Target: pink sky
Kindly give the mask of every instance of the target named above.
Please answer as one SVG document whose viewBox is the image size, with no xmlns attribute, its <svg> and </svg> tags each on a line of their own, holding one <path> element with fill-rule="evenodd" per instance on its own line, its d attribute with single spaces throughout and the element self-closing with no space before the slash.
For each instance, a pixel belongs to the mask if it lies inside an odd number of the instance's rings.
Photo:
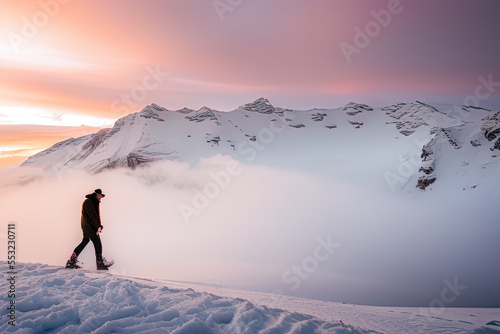
<svg viewBox="0 0 500 334">
<path fill-rule="evenodd" d="M 381 106 L 401 101 L 423 100 L 428 102 L 463 103 L 467 97 L 475 94 L 479 76 L 492 77 L 494 82 L 500 82 L 499 2 L 494 0 L 350 1 L 320 0 L 240 0 L 223 12 L 215 10 L 213 0 L 157 1 L 88 1 L 43 0 L 39 1 L 0 1 L 0 128 L 0 166 L 25 159 L 27 155 L 66 138 L 93 132 L 96 127 L 111 126 L 114 120 L 154 102 L 170 109 L 186 107 L 197 109 L 205 105 L 221 110 L 231 110 L 262 95 L 278 106 L 301 109 L 318 107 L 335 108 L 351 101 Z M 367 25 L 376 30 L 369 41 L 347 60 L 341 48 L 342 42 L 355 47 L 355 27 L 365 31 Z M 500 100 L 500 84 L 492 88 L 491 96 L 480 101 L 482 107 L 496 108 Z M 374 19 L 372 12 L 387 11 L 392 8 L 390 20 L 384 27 Z M 130 95 L 127 104 L 121 100 Z M 154 69 L 161 73 L 152 76 Z M 217 3 L 231 3 L 226 0 Z"/>
</svg>

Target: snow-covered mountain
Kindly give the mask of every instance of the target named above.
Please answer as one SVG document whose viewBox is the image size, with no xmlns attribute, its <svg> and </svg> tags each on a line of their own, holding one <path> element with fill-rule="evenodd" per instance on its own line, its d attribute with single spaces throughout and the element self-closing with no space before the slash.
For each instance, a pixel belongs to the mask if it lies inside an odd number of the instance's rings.
<svg viewBox="0 0 500 334">
<path fill-rule="evenodd" d="M 335 168 L 345 149 L 349 149 L 348 159 L 352 154 L 370 154 L 369 145 L 375 145 L 382 155 L 398 147 L 398 153 L 405 155 L 396 165 L 373 164 L 383 168 L 376 172 L 385 176 L 388 184 L 397 188 L 417 187 L 425 189 L 447 174 L 470 174 L 463 187 L 474 187 L 485 169 L 489 170 L 500 161 L 500 112 L 469 106 L 431 105 L 418 101 L 411 103 L 399 103 L 381 108 L 375 108 L 362 104 L 350 103 L 341 108 L 330 109 L 292 110 L 273 106 L 267 99 L 259 98 L 232 111 L 224 112 L 204 107 L 196 111 L 187 108 L 171 111 L 155 104 L 147 106 L 142 110 L 119 119 L 111 129 L 103 129 L 92 135 L 65 140 L 27 159 L 22 165 L 54 170 L 70 168 L 96 173 L 108 168 L 125 167 L 132 168 L 165 159 L 194 163 L 201 158 L 219 154 L 228 155 L 241 162 L 254 162 L 273 165 L 303 166 L 321 165 L 325 168 Z M 410 160 L 414 167 L 411 172 L 404 172 L 404 166 Z M 408 153 L 419 150 L 419 157 Z M 367 157 L 366 164 L 370 165 L 371 158 Z"/>
</svg>

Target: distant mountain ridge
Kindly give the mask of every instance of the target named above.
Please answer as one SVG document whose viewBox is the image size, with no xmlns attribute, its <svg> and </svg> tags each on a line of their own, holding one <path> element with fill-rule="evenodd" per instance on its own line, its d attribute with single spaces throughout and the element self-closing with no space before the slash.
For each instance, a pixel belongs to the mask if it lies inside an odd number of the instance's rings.
<svg viewBox="0 0 500 334">
<path fill-rule="evenodd" d="M 238 160 L 251 162 L 256 154 L 265 164 L 265 156 L 277 160 L 293 155 L 304 154 L 313 149 L 319 152 L 319 156 L 330 160 L 328 149 L 349 144 L 356 137 L 376 138 L 380 136 L 387 136 L 395 130 L 404 137 L 396 136 L 400 140 L 409 140 L 415 135 L 424 133 L 428 139 L 425 145 L 421 145 L 421 159 L 415 186 L 424 189 L 437 181 L 443 152 L 450 150 L 462 150 L 465 159 L 472 159 L 481 152 L 485 165 L 497 164 L 500 159 L 500 112 L 469 106 L 434 106 L 418 101 L 411 103 L 399 103 L 380 108 L 373 108 L 367 105 L 352 102 L 341 108 L 329 109 L 294 110 L 273 106 L 266 98 L 260 98 L 253 102 L 242 105 L 233 111 L 225 112 L 203 107 L 196 111 L 188 108 L 172 111 L 153 103 L 140 111 L 118 119 L 112 128 L 99 130 L 96 134 L 65 140 L 27 159 L 22 165 L 54 170 L 81 169 L 95 174 L 106 169 L 121 167 L 133 168 L 162 160 L 176 160 L 194 163 L 200 158 L 219 154 L 228 155 Z M 267 154 L 260 154 L 264 146 Z"/>
</svg>

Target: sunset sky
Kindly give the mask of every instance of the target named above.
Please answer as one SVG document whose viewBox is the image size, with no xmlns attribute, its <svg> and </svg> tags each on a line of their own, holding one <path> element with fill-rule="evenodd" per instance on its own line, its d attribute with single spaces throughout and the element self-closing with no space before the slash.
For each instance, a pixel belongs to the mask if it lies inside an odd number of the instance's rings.
<svg viewBox="0 0 500 334">
<path fill-rule="evenodd" d="M 96 132 L 98 128 L 111 126 L 117 118 L 136 111 L 153 102 L 173 110 L 185 107 L 197 109 L 205 105 L 220 110 L 230 110 L 263 96 L 277 106 L 299 109 L 340 107 L 351 101 L 381 106 L 403 101 L 423 100 L 430 103 L 465 103 L 476 100 L 482 107 L 497 109 L 500 102 L 500 19 L 500 2 L 495 0 L 424 0 L 420 1 L 402 0 L 343 1 L 329 0 L 158 0 L 130 1 L 62 0 L 20 1 L 0 0 L 0 166 L 17 162 L 61 140 Z M 491 82 L 478 94 L 479 77 Z"/>
</svg>

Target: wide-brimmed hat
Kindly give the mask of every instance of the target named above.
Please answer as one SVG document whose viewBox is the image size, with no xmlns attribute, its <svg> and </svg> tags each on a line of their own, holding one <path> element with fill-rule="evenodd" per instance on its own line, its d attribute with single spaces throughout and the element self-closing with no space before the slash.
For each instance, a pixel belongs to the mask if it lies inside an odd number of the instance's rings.
<svg viewBox="0 0 500 334">
<path fill-rule="evenodd" d="M 102 195 L 100 196 L 105 197 L 105 194 L 103 194 L 101 189 L 96 189 L 94 192 L 97 194 Z"/>
</svg>

